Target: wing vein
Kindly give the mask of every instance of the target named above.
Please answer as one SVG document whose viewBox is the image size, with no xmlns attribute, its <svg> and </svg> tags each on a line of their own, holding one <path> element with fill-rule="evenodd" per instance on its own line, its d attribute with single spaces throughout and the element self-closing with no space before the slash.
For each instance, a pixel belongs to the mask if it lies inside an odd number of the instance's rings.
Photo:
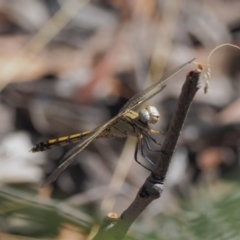
<svg viewBox="0 0 240 240">
<path fill-rule="evenodd" d="M 146 89 L 140 92 L 135 95 L 127 102 L 116 116 L 104 124 L 96 128 L 88 134 L 84 140 L 67 153 L 59 165 L 46 180 L 43 184 L 42 186 L 45 186 L 56 180 L 56 179 L 61 172 L 71 164 L 76 156 L 86 147 L 103 131 L 109 126 L 111 126 L 117 119 L 125 114 L 125 113 L 141 104 L 154 96 L 165 88 L 164 83 L 171 77 L 177 73 L 184 68 L 187 64 L 191 63 L 195 59 L 192 59 L 171 71 L 163 75 L 163 77 L 157 82 Z"/>
</svg>

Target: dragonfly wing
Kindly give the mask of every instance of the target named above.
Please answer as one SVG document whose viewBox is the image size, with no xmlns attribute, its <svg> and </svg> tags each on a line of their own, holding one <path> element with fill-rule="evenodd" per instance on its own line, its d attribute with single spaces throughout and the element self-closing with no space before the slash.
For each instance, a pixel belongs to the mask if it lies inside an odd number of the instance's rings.
<svg viewBox="0 0 240 240">
<path fill-rule="evenodd" d="M 150 99 L 156 95 L 163 90 L 166 86 L 167 85 L 162 85 L 161 88 L 146 96 L 140 100 L 139 100 L 135 106 L 131 107 L 131 109 L 136 107 L 142 104 Z"/>
<path fill-rule="evenodd" d="M 43 187 L 55 181 L 59 174 L 65 169 L 73 162 L 75 157 L 87 146 L 103 131 L 117 119 L 124 114 L 122 113 L 120 113 L 104 124 L 96 128 L 88 134 L 86 138 L 80 143 L 68 152 L 60 163 L 58 167 L 53 171 L 47 179 L 43 182 L 42 187 Z"/>
<path fill-rule="evenodd" d="M 195 59 L 192 59 L 192 60 L 180 66 L 172 71 L 167 73 L 157 82 L 141 92 L 138 93 L 131 98 L 123 107 L 120 111 L 119 114 L 104 124 L 90 132 L 84 140 L 66 154 L 64 158 L 61 162 L 57 168 L 47 179 L 43 184 L 43 186 L 45 186 L 56 180 L 56 179 L 61 172 L 71 164 L 76 156 L 87 146 L 103 131 L 117 119 L 133 108 L 134 108 L 146 101 L 164 89 L 163 83 L 165 83 L 168 79 L 174 75 L 182 69 L 188 64 L 192 62 Z"/>
<path fill-rule="evenodd" d="M 66 154 L 64 158 L 61 162 L 59 166 L 53 171 L 47 179 L 43 182 L 42 187 L 44 187 L 49 184 L 55 181 L 59 174 L 65 169 L 73 162 L 74 158 L 75 157 L 87 146 L 93 139 L 90 138 L 90 139 L 83 144 L 83 143 L 80 144 L 75 147 Z"/>
<path fill-rule="evenodd" d="M 181 70 L 187 65 L 195 60 L 195 58 L 185 63 L 171 71 L 164 74 L 162 78 L 157 82 L 146 89 L 136 94 L 124 105 L 120 111 L 120 113 L 125 111 L 128 110 L 132 109 L 141 104 L 145 101 L 147 101 L 143 99 L 149 99 L 154 96 L 154 95 L 162 90 L 161 88 L 166 81 Z"/>
</svg>

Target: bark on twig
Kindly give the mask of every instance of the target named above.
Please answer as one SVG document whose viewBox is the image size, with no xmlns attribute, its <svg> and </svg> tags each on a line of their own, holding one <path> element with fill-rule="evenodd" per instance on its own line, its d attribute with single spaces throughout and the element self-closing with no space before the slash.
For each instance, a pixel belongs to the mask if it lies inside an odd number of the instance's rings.
<svg viewBox="0 0 240 240">
<path fill-rule="evenodd" d="M 187 75 L 186 80 L 184 84 L 178 101 L 178 105 L 172 120 L 161 150 L 157 163 L 153 170 L 153 173 L 148 177 L 143 185 L 139 191 L 136 197 L 129 207 L 124 211 L 117 221 L 115 217 L 112 222 L 111 219 L 108 219 L 109 224 L 104 223 L 100 228 L 97 234 L 94 238 L 94 240 L 116 240 L 123 239 L 131 225 L 147 206 L 154 200 L 160 197 L 162 193 L 163 189 L 163 185 L 170 162 L 175 150 L 176 146 L 179 136 L 184 124 L 187 114 L 191 104 L 196 93 L 199 88 L 199 78 L 201 71 L 200 67 L 196 70 L 191 72 Z"/>
</svg>

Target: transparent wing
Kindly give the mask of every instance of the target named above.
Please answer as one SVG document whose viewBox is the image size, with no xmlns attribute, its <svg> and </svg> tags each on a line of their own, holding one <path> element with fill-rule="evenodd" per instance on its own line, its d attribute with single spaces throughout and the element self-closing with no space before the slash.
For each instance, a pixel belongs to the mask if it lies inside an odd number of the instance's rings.
<svg viewBox="0 0 240 240">
<path fill-rule="evenodd" d="M 161 88 L 166 81 L 181 70 L 187 65 L 195 60 L 195 58 L 185 63 L 171 71 L 164 74 L 162 78 L 157 82 L 146 89 L 136 94 L 121 108 L 120 113 L 124 112 L 124 111 L 132 109 L 146 101 L 146 99 L 149 99 L 155 95 L 157 95 L 153 93 L 157 93 L 161 91 L 162 90 Z"/>
<path fill-rule="evenodd" d="M 45 186 L 56 180 L 56 179 L 61 172 L 71 164 L 76 156 L 87 146 L 103 131 L 110 125 L 114 123 L 114 121 L 123 115 L 128 111 L 134 108 L 143 103 L 157 94 L 164 89 L 165 86 L 163 85 L 167 80 L 178 72 L 182 69 L 188 64 L 192 62 L 195 59 L 192 59 L 192 60 L 180 66 L 172 71 L 167 73 L 156 83 L 152 85 L 146 89 L 138 93 L 131 98 L 124 106 L 120 111 L 119 114 L 104 124 L 98 127 L 89 133 L 85 139 L 71 150 L 67 153 L 57 168 L 53 171 L 43 184 L 42 186 Z"/>
<path fill-rule="evenodd" d="M 92 131 L 87 136 L 84 140 L 68 152 L 60 163 L 58 167 L 53 171 L 47 179 L 43 182 L 42 187 L 43 187 L 55 181 L 59 174 L 65 169 L 73 162 L 75 157 L 87 146 L 103 131 L 117 119 L 123 114 L 121 114 L 120 113 L 104 124 L 96 128 Z"/>
</svg>

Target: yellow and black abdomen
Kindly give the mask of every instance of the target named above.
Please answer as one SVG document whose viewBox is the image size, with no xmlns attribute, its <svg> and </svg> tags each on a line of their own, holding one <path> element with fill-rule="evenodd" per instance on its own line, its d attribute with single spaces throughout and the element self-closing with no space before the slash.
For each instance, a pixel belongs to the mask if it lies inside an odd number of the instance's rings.
<svg viewBox="0 0 240 240">
<path fill-rule="evenodd" d="M 90 133 L 90 131 L 86 131 L 86 132 L 75 134 L 58 138 L 54 139 L 51 139 L 47 141 L 41 142 L 36 145 L 29 151 L 34 152 L 44 151 L 52 148 L 58 146 L 63 146 L 72 143 L 77 142 L 81 140 Z"/>
<path fill-rule="evenodd" d="M 59 146 L 64 146 L 69 144 L 78 142 L 80 141 L 90 133 L 92 131 L 86 131 L 86 132 L 75 134 L 67 136 L 61 137 L 55 139 L 51 139 L 37 144 L 29 151 L 32 152 L 36 152 L 43 151 L 54 148 L 54 147 Z M 104 131 L 99 134 L 97 138 L 102 138 L 113 137 L 110 132 L 110 129 L 108 128 L 107 127 Z"/>
<path fill-rule="evenodd" d="M 106 138 L 117 137 L 124 138 L 130 135 L 133 136 L 139 136 L 142 132 L 147 126 L 138 120 L 138 113 L 137 113 L 133 111 L 129 111 L 124 115 L 120 117 L 110 125 L 101 132 L 96 138 Z M 32 152 L 36 152 L 43 151 L 53 148 L 57 146 L 63 146 L 68 144 L 77 142 L 81 141 L 84 137 L 87 137 L 91 131 L 87 131 L 85 132 L 71 135 L 58 138 L 49 140 L 47 141 L 41 142 L 34 146 L 30 151 Z"/>
</svg>

